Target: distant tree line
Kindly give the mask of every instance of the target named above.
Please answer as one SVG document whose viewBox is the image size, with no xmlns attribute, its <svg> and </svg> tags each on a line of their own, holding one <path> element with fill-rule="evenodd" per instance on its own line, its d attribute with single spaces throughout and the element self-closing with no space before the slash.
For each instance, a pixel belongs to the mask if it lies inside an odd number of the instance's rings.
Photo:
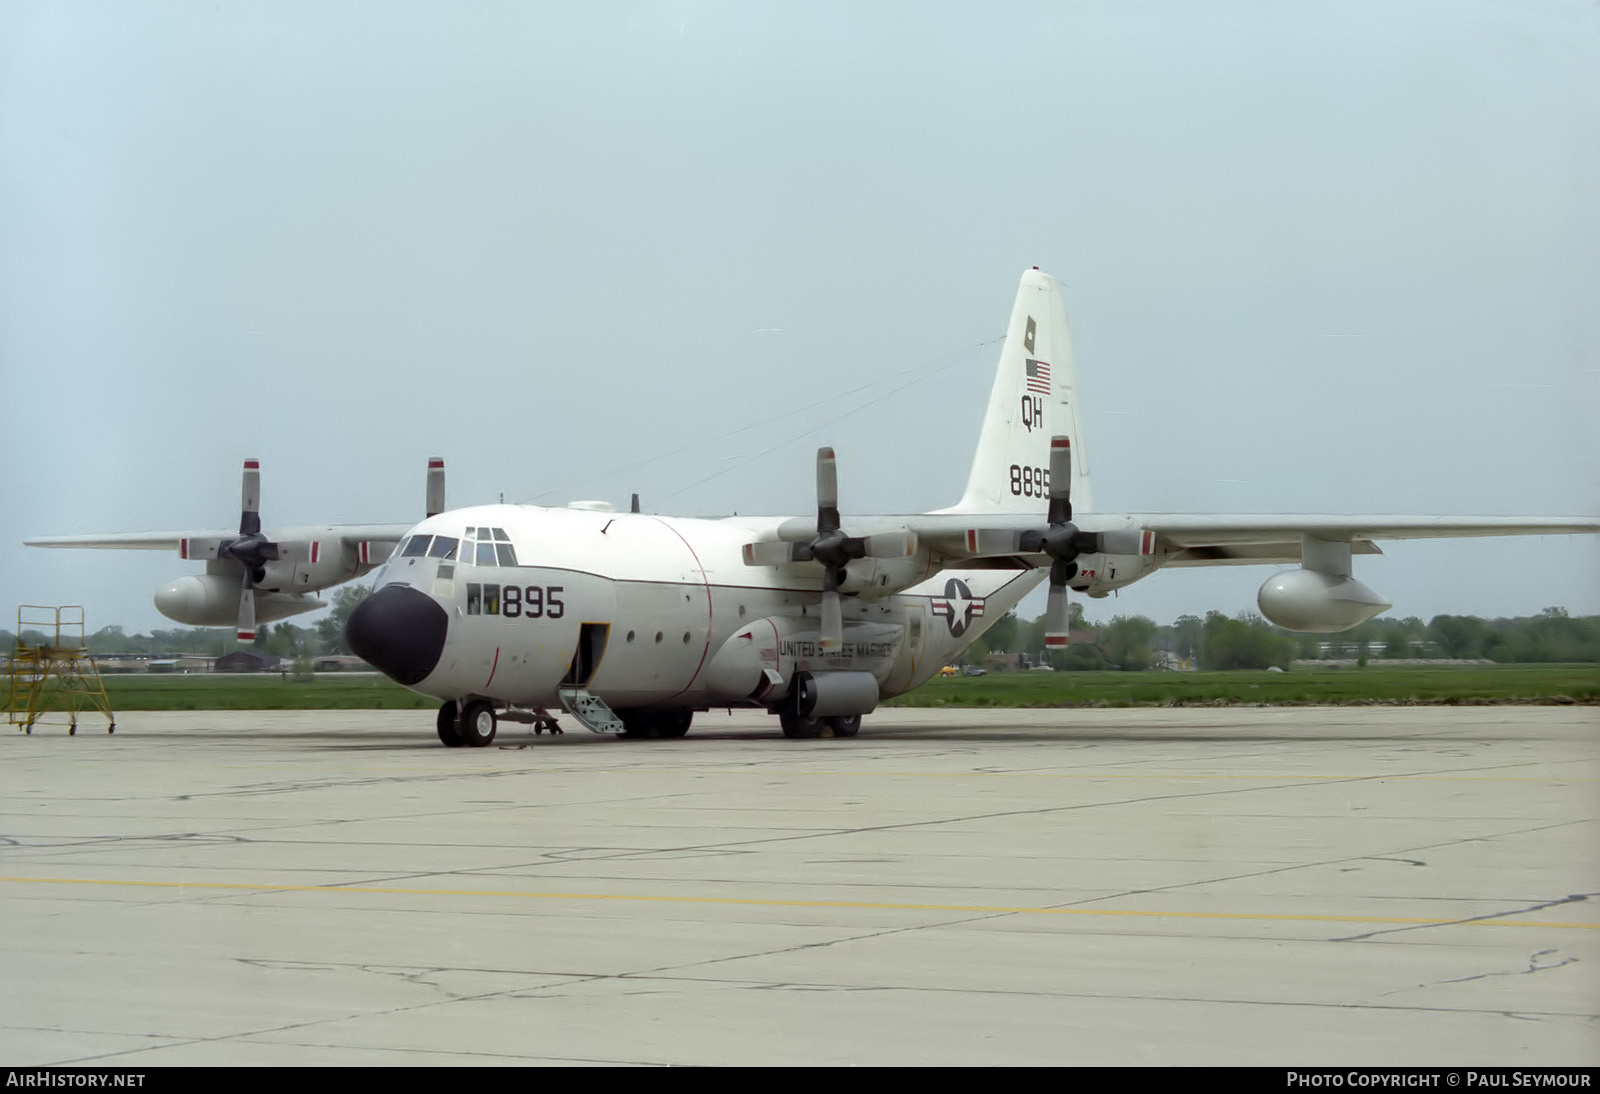
<svg viewBox="0 0 1600 1094">
<path fill-rule="evenodd" d="M 1287 668 L 1292 660 L 1350 660 L 1360 664 L 1383 659 L 1464 659 L 1503 662 L 1600 662 L 1600 616 L 1572 617 L 1561 607 L 1546 608 L 1535 616 L 1487 620 L 1473 616 L 1438 615 L 1426 624 L 1416 617 L 1371 620 L 1351 630 L 1333 635 L 1302 634 L 1279 629 L 1252 612 L 1230 617 L 1214 610 L 1201 617 L 1186 614 L 1167 626 L 1141 616 L 1117 616 L 1097 626 L 1085 622 L 1080 605 L 1071 604 L 1073 631 L 1095 633 L 1095 641 L 1075 641 L 1063 651 L 1045 651 L 1043 616 L 1026 623 L 1011 612 L 971 647 L 963 660 L 979 665 L 992 653 L 1021 653 L 1033 664 L 1049 664 L 1060 670 L 1141 670 L 1168 664 L 1219 670 Z"/>
</svg>

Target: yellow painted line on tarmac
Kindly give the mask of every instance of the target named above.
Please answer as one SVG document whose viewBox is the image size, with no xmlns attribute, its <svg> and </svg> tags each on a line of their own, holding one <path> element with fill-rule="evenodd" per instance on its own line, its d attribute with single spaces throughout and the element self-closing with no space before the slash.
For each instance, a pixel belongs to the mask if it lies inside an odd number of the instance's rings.
<svg viewBox="0 0 1600 1094">
<path fill-rule="evenodd" d="M 465 897 L 546 900 L 627 902 L 762 907 L 1064 916 L 1112 918 L 1184 919 L 1230 921 L 1296 922 L 1417 926 L 1489 926 L 1600 930 L 1600 923 L 1567 922 L 1497 918 L 1452 919 L 1314 914 L 1197 912 L 1071 907 L 1002 906 L 889 902 L 830 901 L 582 892 L 406 888 L 363 886 L 266 884 L 78 878 L 0 877 L 0 883 L 92 886 L 275 893 L 304 893 Z"/>
</svg>

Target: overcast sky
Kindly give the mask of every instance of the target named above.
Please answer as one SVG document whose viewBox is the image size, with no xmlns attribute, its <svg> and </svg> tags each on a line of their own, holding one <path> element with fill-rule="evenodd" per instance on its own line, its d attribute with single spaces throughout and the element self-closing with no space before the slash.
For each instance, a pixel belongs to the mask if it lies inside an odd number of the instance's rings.
<svg viewBox="0 0 1600 1094">
<path fill-rule="evenodd" d="M 239 462 L 261 458 L 265 523 L 405 521 L 421 516 L 426 457 L 447 457 L 451 502 L 605 500 L 678 515 L 810 511 L 815 447 L 836 446 L 844 513 L 926 511 L 960 496 L 1018 277 L 1035 264 L 1061 279 L 1073 330 L 1097 508 L 1110 511 L 1595 514 L 1600 488 L 1600 6 L 1581 2 L 1077 3 L 87 3 L 10 0 L 0 13 L 0 628 L 20 603 L 86 603 L 90 626 L 170 627 L 149 602 L 159 584 L 199 568 L 167 554 L 24 550 L 31 535 L 237 527 Z M 1404 615 L 1600 612 L 1600 546 L 1582 537 L 1399 543 L 1356 569 Z M 1166 571 L 1088 609 L 1091 616 L 1251 610 L 1266 568 Z"/>
</svg>

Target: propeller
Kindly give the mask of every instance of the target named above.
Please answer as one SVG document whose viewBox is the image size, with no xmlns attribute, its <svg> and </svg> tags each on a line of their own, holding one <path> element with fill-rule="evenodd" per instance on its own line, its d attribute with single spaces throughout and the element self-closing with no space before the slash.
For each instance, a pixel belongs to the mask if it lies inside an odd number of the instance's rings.
<svg viewBox="0 0 1600 1094">
<path fill-rule="evenodd" d="M 1019 550 L 1046 553 L 1052 559 L 1046 610 L 1045 644 L 1047 648 L 1064 648 L 1068 642 L 1069 622 L 1068 583 L 1078 572 L 1076 560 L 1080 554 L 1100 550 L 1099 535 L 1081 531 L 1072 523 L 1070 442 L 1067 436 L 1053 436 L 1051 443 L 1049 466 L 1050 486 L 1049 490 L 1048 529 L 1024 531 L 1018 538 Z"/>
<path fill-rule="evenodd" d="M 269 540 L 262 532 L 259 512 L 260 484 L 259 460 L 252 458 L 244 460 L 241 493 L 241 514 L 238 535 L 185 537 L 180 544 L 180 556 L 187 559 L 225 559 L 240 563 L 242 573 L 236 634 L 241 643 L 255 640 L 256 609 L 254 587 L 266 577 L 266 563 L 279 559 L 285 549 L 297 549 L 298 544 L 283 545 Z"/>
<path fill-rule="evenodd" d="M 896 558 L 909 556 L 916 551 L 916 537 L 907 531 L 860 537 L 849 536 L 842 530 L 838 506 L 836 457 L 831 447 L 818 449 L 816 474 L 818 511 L 816 537 L 800 542 L 767 541 L 744 545 L 744 557 L 748 565 L 781 565 L 786 563 L 812 561 L 824 566 L 821 606 L 821 647 L 828 652 L 842 647 L 842 608 L 839 591 L 849 561 L 863 558 Z"/>
<path fill-rule="evenodd" d="M 243 462 L 239 532 L 237 536 L 200 536 L 183 538 L 180 543 L 180 556 L 187 559 L 225 559 L 240 563 L 242 571 L 236 634 L 240 642 L 254 642 L 256 625 L 256 587 L 267 578 L 267 563 L 286 558 L 316 563 L 318 543 L 306 539 L 279 541 L 270 540 L 262 531 L 260 515 L 260 461 L 251 457 Z M 445 510 L 445 475 L 443 458 L 435 456 L 428 460 L 425 496 L 426 515 L 433 516 Z M 358 547 L 362 564 L 370 564 L 367 555 L 369 544 L 363 541 Z"/>
<path fill-rule="evenodd" d="M 240 563 L 243 569 L 236 636 L 240 642 L 253 642 L 255 638 L 255 609 L 254 586 L 264 578 L 266 562 L 280 558 L 280 545 L 270 541 L 262 534 L 259 511 L 260 485 L 259 460 L 245 459 L 242 477 L 240 535 L 234 539 L 221 541 L 217 546 L 217 558 L 230 558 Z"/>
</svg>

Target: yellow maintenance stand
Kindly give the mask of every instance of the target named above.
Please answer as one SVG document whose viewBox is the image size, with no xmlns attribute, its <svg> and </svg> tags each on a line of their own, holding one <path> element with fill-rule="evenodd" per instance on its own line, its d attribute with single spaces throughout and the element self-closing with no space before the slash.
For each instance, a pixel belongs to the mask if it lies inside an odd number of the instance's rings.
<svg viewBox="0 0 1600 1094">
<path fill-rule="evenodd" d="M 79 711 L 92 710 L 102 713 L 108 720 L 108 733 L 115 733 L 115 722 L 106 691 L 86 647 L 83 607 L 79 606 L 46 607 L 25 604 L 18 609 L 17 646 L 7 667 L 5 696 L 8 721 L 30 735 L 39 717 L 55 711 L 68 715 L 70 735 L 75 735 Z M 38 643 L 25 642 L 23 636 L 29 629 L 44 636 Z"/>
</svg>

